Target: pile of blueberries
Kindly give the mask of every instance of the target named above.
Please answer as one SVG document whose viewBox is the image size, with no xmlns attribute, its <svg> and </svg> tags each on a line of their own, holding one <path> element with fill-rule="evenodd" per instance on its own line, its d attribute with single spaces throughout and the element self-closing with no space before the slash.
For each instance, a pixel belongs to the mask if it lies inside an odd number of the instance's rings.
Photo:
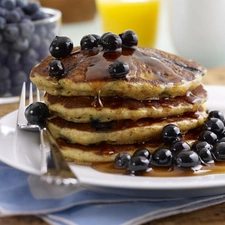
<svg viewBox="0 0 225 225">
<path fill-rule="evenodd" d="M 137 150 L 132 156 L 127 153 L 121 153 L 116 156 L 114 163 L 115 168 L 124 169 L 128 171 L 133 174 L 138 174 L 147 171 L 152 167 L 162 167 L 170 169 L 174 166 L 178 167 L 178 168 L 190 170 L 190 169 L 194 170 L 201 165 L 208 165 L 208 166 L 220 161 L 225 161 L 225 121 L 223 113 L 217 110 L 209 112 L 208 117 L 201 129 L 200 133 L 197 140 L 190 146 L 187 142 L 182 141 L 182 135 L 180 130 L 177 126 L 173 124 L 169 124 L 164 127 L 162 131 L 161 136 L 163 147 L 158 148 L 151 154 L 147 149 L 143 148 Z"/>
<path fill-rule="evenodd" d="M 90 34 L 86 35 L 80 40 L 81 51 L 85 54 L 91 53 L 92 55 L 94 50 L 97 54 L 101 49 L 104 53 L 108 53 L 115 52 L 120 53 L 123 48 L 131 49 L 138 45 L 138 39 L 137 34 L 131 30 L 127 30 L 122 33 L 118 35 L 111 32 L 105 33 L 101 36 L 94 34 Z M 63 36 L 56 36 L 50 46 L 49 50 L 51 54 L 54 58 L 50 63 L 48 69 L 50 77 L 51 76 L 59 79 L 66 75 L 66 72 L 64 66 L 61 62 L 60 59 L 68 56 L 71 52 L 73 48 L 73 44 L 71 40 L 67 37 Z M 111 76 L 116 79 L 124 78 L 130 71 L 129 66 L 126 62 L 115 60 L 111 65 L 110 63 L 108 70 Z"/>
<path fill-rule="evenodd" d="M 23 82 L 28 82 L 29 78 L 29 74 L 33 66 L 40 62 L 45 56 L 49 55 L 49 46 L 58 31 L 57 22 L 50 23 L 35 23 L 35 21 L 51 17 L 52 15 L 45 13 L 38 2 L 28 2 L 28 0 L 0 0 L 0 45 L 1 43 L 0 52 L 0 96 L 16 96 L 20 94 L 21 88 Z"/>
<path fill-rule="evenodd" d="M 118 35 L 111 32 L 107 32 L 102 35 L 101 37 L 95 34 L 93 34 L 87 35 L 82 38 L 80 42 L 81 48 L 83 50 L 91 50 L 100 46 L 105 53 L 112 52 L 121 52 L 123 48 L 129 49 L 133 49 L 134 47 L 138 45 L 138 37 L 136 33 L 132 30 L 127 30 L 122 33 Z M 108 70 L 112 77 L 116 79 L 124 78 L 129 72 L 130 71 L 129 66 L 127 63 L 119 60 L 115 60 L 111 65 L 110 63 Z"/>
</svg>

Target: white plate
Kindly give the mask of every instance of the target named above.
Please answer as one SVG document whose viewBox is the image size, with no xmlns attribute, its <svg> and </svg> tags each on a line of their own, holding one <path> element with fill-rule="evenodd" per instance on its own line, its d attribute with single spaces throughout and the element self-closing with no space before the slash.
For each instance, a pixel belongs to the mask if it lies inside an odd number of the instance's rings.
<svg viewBox="0 0 225 225">
<path fill-rule="evenodd" d="M 71 167 L 78 177 L 82 185 L 86 186 L 90 188 L 122 194 L 144 197 L 153 197 L 157 198 L 168 197 L 179 197 L 202 196 L 214 194 L 225 193 L 225 174 L 219 174 L 199 176 L 167 178 L 147 177 L 136 177 L 112 174 L 102 173 L 93 169 L 90 167 L 71 164 Z M 20 170 L 32 174 L 40 174 L 39 170 L 41 155 L 39 147 L 39 141 L 38 134 L 34 132 L 16 130 L 16 120 L 17 112 L 15 111 L 0 119 L 0 160 L 7 164 Z M 208 109 L 217 109 L 225 112 L 225 106 L 224 102 L 225 96 L 225 87 L 221 86 L 206 86 L 209 95 L 208 104 Z"/>
</svg>

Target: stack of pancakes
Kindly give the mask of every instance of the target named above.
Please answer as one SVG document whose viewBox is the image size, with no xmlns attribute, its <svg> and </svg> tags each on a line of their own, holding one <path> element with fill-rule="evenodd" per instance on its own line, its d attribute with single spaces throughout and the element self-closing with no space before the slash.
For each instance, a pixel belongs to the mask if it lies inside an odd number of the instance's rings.
<svg viewBox="0 0 225 225">
<path fill-rule="evenodd" d="M 60 60 L 65 68 L 66 74 L 61 79 L 49 76 L 48 67 L 53 57 L 48 55 L 43 61 L 32 69 L 30 77 L 33 83 L 41 90 L 46 90 L 45 101 L 53 116 L 48 120 L 47 125 L 56 139 L 65 158 L 80 164 L 92 164 L 96 162 L 102 162 L 113 161 L 117 154 L 123 152 L 132 153 L 139 148 L 144 147 L 153 152 L 161 142 L 160 135 L 164 126 L 171 123 L 178 125 L 184 135 L 204 122 L 206 115 L 204 104 L 207 98 L 207 94 L 201 83 L 202 77 L 206 72 L 205 68 L 193 61 L 184 59 L 179 57 L 159 50 L 136 47 L 132 49 L 123 48 L 121 52 L 105 52 L 101 50 L 93 52 L 80 51 L 80 47 L 75 47 L 70 55 Z M 116 59 L 125 62 L 129 65 L 130 70 L 126 77 L 117 79 L 110 75 L 108 68 Z"/>
</svg>

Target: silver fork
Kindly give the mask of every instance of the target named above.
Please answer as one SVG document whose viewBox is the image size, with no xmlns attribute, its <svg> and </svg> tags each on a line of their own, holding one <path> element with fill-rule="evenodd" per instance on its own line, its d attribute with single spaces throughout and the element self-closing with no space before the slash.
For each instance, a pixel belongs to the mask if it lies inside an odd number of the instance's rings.
<svg viewBox="0 0 225 225">
<path fill-rule="evenodd" d="M 78 184 L 78 180 L 75 175 L 71 170 L 64 158 L 58 145 L 51 133 L 50 130 L 45 127 L 42 127 L 36 124 L 29 124 L 25 116 L 26 102 L 26 85 L 27 84 L 23 83 L 20 100 L 17 119 L 17 127 L 22 130 L 39 131 L 40 135 L 40 145 L 42 153 L 41 166 L 41 180 L 48 183 L 52 183 L 60 185 L 74 185 Z M 33 101 L 33 90 L 31 82 L 29 93 L 29 106 Z M 38 88 L 36 92 L 37 97 L 36 98 L 37 102 L 40 101 L 40 94 Z"/>
</svg>

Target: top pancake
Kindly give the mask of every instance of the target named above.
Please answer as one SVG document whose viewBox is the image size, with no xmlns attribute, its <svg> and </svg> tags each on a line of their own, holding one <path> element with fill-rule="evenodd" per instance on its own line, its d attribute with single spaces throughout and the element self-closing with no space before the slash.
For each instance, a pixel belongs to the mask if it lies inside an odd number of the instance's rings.
<svg viewBox="0 0 225 225">
<path fill-rule="evenodd" d="M 184 96 L 188 91 L 192 90 L 200 84 L 202 76 L 207 70 L 199 64 L 193 61 L 184 59 L 174 55 L 155 49 L 140 48 L 130 49 L 123 48 L 121 52 L 105 52 L 95 48 L 95 52 L 80 51 L 80 47 L 75 47 L 72 52 L 68 57 L 60 59 L 65 68 L 66 73 L 64 77 L 60 79 L 49 76 L 48 70 L 48 66 L 53 57 L 49 56 L 44 59 L 31 70 L 30 78 L 40 90 L 44 90 L 48 93 L 53 95 L 72 96 L 113 96 L 128 97 L 141 100 L 159 99 L 165 97 L 173 98 L 177 96 Z M 108 70 L 109 65 L 116 60 L 119 60 L 128 63 L 130 70 L 129 74 L 124 78 L 120 79 L 116 79 L 111 76 Z"/>
</svg>

